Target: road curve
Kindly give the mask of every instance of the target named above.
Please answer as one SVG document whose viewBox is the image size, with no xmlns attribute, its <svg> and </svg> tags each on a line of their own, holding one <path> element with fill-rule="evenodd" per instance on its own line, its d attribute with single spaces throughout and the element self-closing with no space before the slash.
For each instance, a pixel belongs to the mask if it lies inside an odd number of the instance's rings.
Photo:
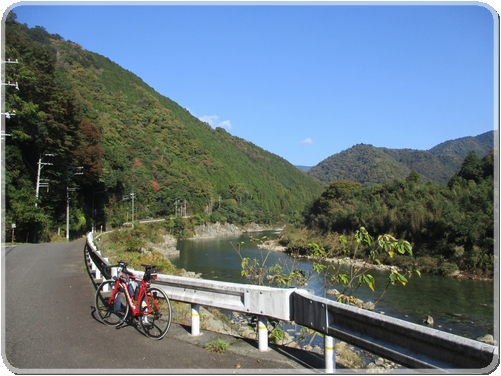
<svg viewBox="0 0 501 376">
<path fill-rule="evenodd" d="M 68 243 L 31 244 L 3 247 L 2 252 L 2 356 L 5 367 L 15 374 L 47 372 L 54 373 L 123 372 L 126 368 L 128 373 L 210 373 L 224 370 L 243 371 L 248 369 L 255 373 L 279 370 L 283 373 L 293 369 L 304 368 L 293 362 L 284 362 L 272 353 L 252 352 L 254 356 L 248 356 L 249 350 L 219 354 L 210 353 L 201 346 L 190 342 L 190 335 L 180 326 L 174 324 L 163 340 L 155 341 L 147 338 L 133 326 L 125 326 L 120 329 L 107 327 L 98 320 L 94 312 L 94 285 L 86 269 L 84 253 L 84 240 Z M 199 337 L 209 341 L 210 335 Z"/>
</svg>

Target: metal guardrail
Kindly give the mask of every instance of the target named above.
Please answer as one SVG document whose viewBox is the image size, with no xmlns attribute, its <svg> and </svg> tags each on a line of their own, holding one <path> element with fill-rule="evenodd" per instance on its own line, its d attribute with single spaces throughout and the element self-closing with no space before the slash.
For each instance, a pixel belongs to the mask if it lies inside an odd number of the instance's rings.
<svg viewBox="0 0 501 376">
<path fill-rule="evenodd" d="M 215 307 L 233 311 L 259 315 L 259 350 L 265 351 L 267 347 L 266 317 L 270 317 L 287 321 L 293 321 L 297 324 L 311 328 L 325 335 L 325 349 L 326 371 L 332 371 L 332 348 L 332 338 L 336 338 L 400 364 L 405 367 L 417 369 L 454 370 L 478 370 L 484 373 L 494 369 L 499 361 L 498 347 L 373 312 L 312 295 L 305 290 L 276 288 L 215 281 L 159 274 L 155 285 L 165 291 L 171 300 L 192 304 L 192 334 L 198 334 L 198 305 Z M 108 279 L 111 275 L 110 264 L 101 256 L 93 243 L 93 236 L 91 232 L 86 237 L 91 259 Z M 145 273 L 138 271 L 133 272 L 140 277 Z"/>
<path fill-rule="evenodd" d="M 490 370 L 498 361 L 498 348 L 491 345 L 402 320 L 312 295 L 305 291 L 297 290 L 293 295 L 293 306 L 294 310 L 292 318 L 297 324 L 309 327 L 329 336 L 333 337 L 391 360 L 408 368 L 427 369 L 441 369 L 446 370 L 467 369 Z"/>
<path fill-rule="evenodd" d="M 86 246 L 93 252 L 88 252 L 89 256 L 93 262 L 93 266 L 95 266 L 99 272 L 103 274 L 107 279 L 111 278 L 111 270 L 110 265 L 101 255 L 94 243 L 93 232 L 88 232 L 87 237 Z M 95 278 L 101 278 L 98 274 Z"/>
<path fill-rule="evenodd" d="M 164 290 L 170 299 L 186 303 L 215 307 L 243 313 L 260 315 L 289 321 L 291 309 L 290 305 L 291 295 L 295 289 L 274 288 L 265 286 L 258 286 L 208 280 L 160 274 L 158 274 L 157 280 L 152 284 Z M 90 256 L 96 266 L 106 278 L 111 278 L 112 272 L 110 265 L 100 254 L 93 242 L 93 236 L 91 232 L 87 236 L 87 243 L 93 252 Z M 145 272 L 133 270 L 135 275 L 141 278 Z"/>
<path fill-rule="evenodd" d="M 228 310 L 271 317 L 283 320 L 290 320 L 291 306 L 290 308 L 291 295 L 295 289 L 284 289 L 224 282 L 165 275 L 159 275 L 155 283 L 159 287 L 165 287 L 166 292 L 172 300 L 181 301 L 187 303 L 217 307 Z"/>
</svg>

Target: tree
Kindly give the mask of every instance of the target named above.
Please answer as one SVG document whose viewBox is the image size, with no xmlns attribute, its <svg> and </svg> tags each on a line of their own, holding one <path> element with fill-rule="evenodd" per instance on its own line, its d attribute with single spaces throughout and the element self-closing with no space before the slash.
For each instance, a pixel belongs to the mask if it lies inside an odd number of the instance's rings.
<svg viewBox="0 0 501 376">
<path fill-rule="evenodd" d="M 406 179 L 406 183 L 409 184 L 419 184 L 422 182 L 421 177 L 417 172 L 413 169 L 409 175 Z"/>
<path fill-rule="evenodd" d="M 476 183 L 483 174 L 481 163 L 481 161 L 476 152 L 473 149 L 467 156 L 464 160 L 460 170 L 458 176 L 466 180 L 474 180 Z"/>
</svg>

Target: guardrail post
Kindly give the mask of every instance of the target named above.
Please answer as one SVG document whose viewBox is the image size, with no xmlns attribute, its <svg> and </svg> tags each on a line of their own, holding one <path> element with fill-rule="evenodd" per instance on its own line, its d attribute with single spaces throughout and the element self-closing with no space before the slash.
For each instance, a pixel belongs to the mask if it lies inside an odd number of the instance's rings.
<svg viewBox="0 0 501 376">
<path fill-rule="evenodd" d="M 110 270 L 111 278 L 116 277 L 118 277 L 118 268 L 116 267 L 111 267 Z M 107 260 L 109 259 L 105 258 L 106 261 L 109 261 Z"/>
<path fill-rule="evenodd" d="M 267 317 L 261 316 L 259 316 L 258 321 L 258 339 L 259 351 L 268 351 L 268 332 L 267 327 L 268 321 Z"/>
<path fill-rule="evenodd" d="M 196 304 L 192 304 L 191 307 L 191 334 L 192 336 L 196 336 L 200 335 L 200 313 L 199 315 L 200 309 L 200 305 Z"/>
<path fill-rule="evenodd" d="M 89 251 L 89 255 L 90 263 L 91 271 L 97 270 L 96 269 L 96 265 L 91 256 L 90 257 L 90 253 Z"/>
<path fill-rule="evenodd" d="M 96 268 L 96 273 L 95 278 L 97 279 L 101 279 L 101 272 L 99 268 Z M 99 251 L 95 252 L 98 253 L 100 256 L 101 254 L 101 252 Z"/>
<path fill-rule="evenodd" d="M 108 292 L 109 290 L 109 286 L 108 284 L 103 287 L 103 292 Z M 96 275 L 96 279 L 99 278 L 97 273 L 99 272 L 97 270 Z M 104 258 L 104 260 L 108 262 L 108 258 Z M 116 275 L 116 270 L 115 273 Z M 104 282 L 104 277 L 103 280 Z"/>
<path fill-rule="evenodd" d="M 335 359 L 336 359 L 335 346 L 335 341 L 333 337 L 326 335 L 324 335 L 324 352 L 325 368 L 325 372 L 328 373 L 334 373 L 336 368 L 336 364 Z"/>
</svg>

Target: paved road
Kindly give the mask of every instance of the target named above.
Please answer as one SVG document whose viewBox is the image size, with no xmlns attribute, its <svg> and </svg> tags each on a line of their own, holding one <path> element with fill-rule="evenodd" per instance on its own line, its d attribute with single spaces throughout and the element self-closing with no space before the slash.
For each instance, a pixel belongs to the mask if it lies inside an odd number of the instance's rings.
<svg viewBox="0 0 501 376">
<path fill-rule="evenodd" d="M 316 373 L 324 365 L 320 356 L 290 349 L 272 348 L 266 352 L 259 352 L 255 343 L 206 331 L 200 336 L 194 337 L 189 334 L 189 328 L 174 324 L 162 341 L 155 341 L 145 337 L 139 330 L 132 326 L 126 326 L 119 329 L 104 326 L 96 317 L 94 311 L 94 285 L 86 269 L 83 249 L 85 240 L 70 243 L 40 244 L 12 246 L 2 249 L 2 296 L 2 356 L 4 364 L 10 371 L 17 374 L 30 373 L 108 373 L 113 372 L 146 373 Z M 232 344 L 225 354 L 216 354 L 206 351 L 202 346 L 216 338 L 223 338 Z"/>
</svg>

